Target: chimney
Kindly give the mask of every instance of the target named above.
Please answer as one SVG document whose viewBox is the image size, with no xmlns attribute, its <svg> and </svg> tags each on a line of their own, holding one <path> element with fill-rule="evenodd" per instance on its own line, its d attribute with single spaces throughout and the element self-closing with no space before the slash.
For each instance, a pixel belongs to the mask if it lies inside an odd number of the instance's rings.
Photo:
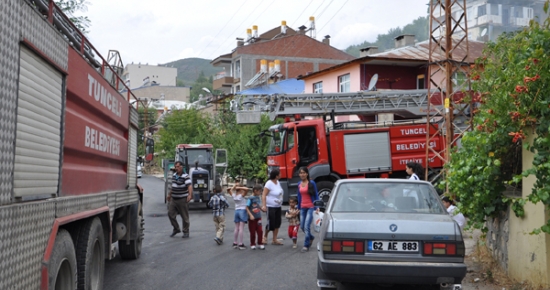
<svg viewBox="0 0 550 290">
<path fill-rule="evenodd" d="M 240 47 L 244 45 L 244 39 L 242 38 L 236 38 L 237 42 L 237 47 Z"/>
<path fill-rule="evenodd" d="M 360 57 L 363 57 L 371 55 L 378 53 L 378 47 L 376 46 L 371 46 L 369 47 L 368 47 L 360 49 Z"/>
<path fill-rule="evenodd" d="M 330 35 L 326 35 L 322 41 L 322 43 L 329 45 L 330 45 Z"/>
<path fill-rule="evenodd" d="M 299 29 L 298 33 L 301 34 L 305 34 L 306 32 L 307 27 L 303 25 L 297 28 Z"/>
<path fill-rule="evenodd" d="M 279 33 L 283 34 L 286 34 L 287 27 L 286 22 L 284 19 L 281 23 L 281 32 Z"/>
<path fill-rule="evenodd" d="M 396 37 L 395 40 L 395 48 L 399 48 L 401 47 L 413 45 L 415 42 L 415 35 L 405 34 L 407 35 L 401 35 Z"/>
<path fill-rule="evenodd" d="M 258 27 L 257 25 L 253 25 L 252 31 L 253 29 L 253 33 L 252 37 L 254 38 L 258 38 Z"/>
</svg>

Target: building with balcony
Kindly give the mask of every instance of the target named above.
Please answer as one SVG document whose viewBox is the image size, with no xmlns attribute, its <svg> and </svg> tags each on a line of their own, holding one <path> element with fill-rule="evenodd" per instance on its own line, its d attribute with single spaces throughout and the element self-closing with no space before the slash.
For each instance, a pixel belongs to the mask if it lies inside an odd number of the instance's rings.
<svg viewBox="0 0 550 290">
<path fill-rule="evenodd" d="M 213 89 L 222 91 L 226 93 L 236 93 L 251 87 L 263 85 L 284 79 L 294 78 L 331 67 L 354 59 L 354 57 L 340 50 L 330 46 L 330 36 L 326 36 L 321 42 L 314 38 L 314 28 L 300 27 L 298 31 L 288 28 L 284 23 L 280 27 L 276 27 L 258 36 L 256 27 L 253 34 L 249 29 L 247 39 L 238 39 L 237 46 L 233 51 L 215 58 L 211 63 L 214 67 L 221 67 L 225 70 L 214 78 Z M 268 63 L 270 68 L 268 72 Z"/>
<path fill-rule="evenodd" d="M 488 41 L 495 41 L 501 33 L 516 31 L 528 26 L 530 20 L 543 21 L 547 17 L 543 11 L 544 0 L 511 0 L 507 1 L 485 0 L 466 0 L 466 14 L 468 33 L 469 39 L 487 42 Z M 452 13 L 454 19 L 458 19 L 462 13 L 461 8 L 454 4 Z M 445 12 L 435 11 L 434 16 L 437 17 Z"/>
<path fill-rule="evenodd" d="M 159 65 L 137 64 L 132 63 L 126 65 L 122 77 L 125 82 L 132 90 L 144 86 L 159 85 L 176 87 L 177 68 L 163 66 Z"/>
<path fill-rule="evenodd" d="M 385 52 L 379 52 L 375 46 L 362 49 L 360 58 L 300 77 L 304 82 L 306 94 L 317 93 L 329 94 L 375 90 L 382 91 L 395 91 L 397 95 L 399 90 L 409 90 L 426 89 L 429 81 L 429 40 L 415 43 L 414 35 L 402 35 L 395 38 L 396 48 Z M 474 63 L 476 58 L 481 57 L 485 42 L 469 40 L 469 53 L 461 70 L 467 72 L 470 68 L 470 64 Z M 453 81 L 456 86 L 462 84 L 467 77 L 463 71 L 453 75 Z M 461 60 L 465 57 L 464 50 L 457 50 L 453 55 L 454 60 Z M 442 71 L 438 71 L 431 77 L 438 83 L 445 78 Z M 360 119 L 356 116 L 337 116 L 337 122 Z M 374 122 L 378 116 L 373 115 L 371 116 L 361 116 L 361 121 Z M 407 119 L 411 116 L 395 114 L 391 116 L 392 120 Z M 442 60 L 445 56 L 434 54 L 435 60 Z M 437 65 L 434 65 L 435 71 L 437 71 Z"/>
</svg>

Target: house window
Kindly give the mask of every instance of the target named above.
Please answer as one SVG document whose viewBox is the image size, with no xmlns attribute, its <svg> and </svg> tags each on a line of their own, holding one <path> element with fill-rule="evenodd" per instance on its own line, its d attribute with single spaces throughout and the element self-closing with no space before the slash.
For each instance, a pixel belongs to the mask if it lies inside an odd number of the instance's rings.
<svg viewBox="0 0 550 290">
<path fill-rule="evenodd" d="M 236 78 L 239 78 L 240 80 L 241 76 L 241 73 L 240 60 L 237 60 L 235 63 L 235 69 L 234 67 L 235 75 L 232 77 Z"/>
<path fill-rule="evenodd" d="M 425 89 L 425 75 L 423 74 L 419 74 L 421 75 L 417 75 L 417 89 Z"/>
<path fill-rule="evenodd" d="M 313 93 L 323 93 L 323 84 L 322 82 L 318 82 L 313 84 Z"/>
<path fill-rule="evenodd" d="M 523 18 L 523 7 L 514 7 L 514 13 L 516 18 Z"/>
<path fill-rule="evenodd" d="M 485 3 L 484 5 L 482 5 L 478 6 L 478 14 L 476 15 L 480 16 L 483 16 L 487 14 L 486 5 Z"/>
<path fill-rule="evenodd" d="M 489 14 L 494 15 L 499 15 L 499 5 L 497 4 L 487 4 L 490 5 L 490 9 L 491 13 Z"/>
<path fill-rule="evenodd" d="M 350 92 L 350 74 L 346 74 L 338 77 L 339 87 L 339 92 Z"/>
<path fill-rule="evenodd" d="M 452 81 L 455 86 L 457 87 L 461 87 L 464 85 L 466 85 L 467 77 L 465 73 L 461 71 L 459 71 L 452 74 Z"/>
</svg>

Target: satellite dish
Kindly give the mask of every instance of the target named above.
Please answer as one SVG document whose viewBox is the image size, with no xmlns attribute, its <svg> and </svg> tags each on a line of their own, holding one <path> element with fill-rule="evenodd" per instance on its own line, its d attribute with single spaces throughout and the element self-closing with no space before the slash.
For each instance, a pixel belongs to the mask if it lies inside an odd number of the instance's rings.
<svg viewBox="0 0 550 290">
<path fill-rule="evenodd" d="M 369 82 L 369 83 L 367 91 L 370 91 L 375 90 L 375 87 L 378 80 L 378 74 L 374 74 L 371 78 Z"/>
<path fill-rule="evenodd" d="M 487 28 L 484 28 L 481 32 L 480 36 L 482 37 L 486 35 L 487 33 Z"/>
</svg>

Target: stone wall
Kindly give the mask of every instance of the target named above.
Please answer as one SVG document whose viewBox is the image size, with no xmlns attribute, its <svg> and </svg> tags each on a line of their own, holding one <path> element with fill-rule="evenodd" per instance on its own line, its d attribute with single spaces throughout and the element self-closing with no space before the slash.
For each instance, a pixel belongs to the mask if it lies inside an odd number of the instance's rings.
<svg viewBox="0 0 550 290">
<path fill-rule="evenodd" d="M 488 230 L 486 238 L 486 243 L 487 249 L 491 252 L 493 257 L 506 272 L 508 271 L 508 243 L 510 231 L 509 230 L 509 221 L 510 209 L 505 212 L 501 212 L 499 216 L 494 218 L 489 217 L 486 222 Z"/>
</svg>

